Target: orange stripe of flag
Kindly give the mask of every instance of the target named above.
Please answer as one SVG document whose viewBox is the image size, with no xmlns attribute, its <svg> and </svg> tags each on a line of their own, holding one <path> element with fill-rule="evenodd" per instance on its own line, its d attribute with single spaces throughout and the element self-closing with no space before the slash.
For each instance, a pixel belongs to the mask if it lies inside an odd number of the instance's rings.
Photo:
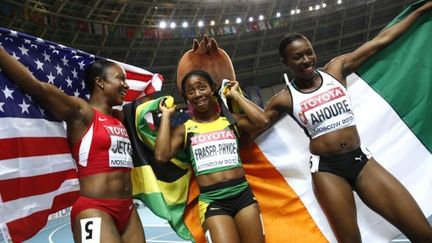
<svg viewBox="0 0 432 243">
<path fill-rule="evenodd" d="M 258 146 L 253 142 L 241 148 L 241 156 L 246 173 L 247 179 L 259 203 L 263 218 L 266 236 L 265 237 L 267 243 L 310 242 L 319 243 L 328 241 L 316 224 L 304 205 L 300 198 L 290 186 L 281 174 L 265 156 Z"/>
</svg>

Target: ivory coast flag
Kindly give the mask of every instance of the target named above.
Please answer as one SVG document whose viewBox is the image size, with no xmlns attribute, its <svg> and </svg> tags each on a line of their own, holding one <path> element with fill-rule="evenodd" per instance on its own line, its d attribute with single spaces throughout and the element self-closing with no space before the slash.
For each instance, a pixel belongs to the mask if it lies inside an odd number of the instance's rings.
<svg viewBox="0 0 432 243">
<path fill-rule="evenodd" d="M 432 59 L 432 13 L 430 12 L 423 16 L 402 36 L 389 46 L 375 55 L 364 64 L 357 73 L 348 77 L 348 91 L 351 97 L 358 128 L 363 145 L 367 146 L 377 160 L 407 187 L 427 216 L 432 214 Z M 241 150 L 248 179 L 259 202 L 262 210 L 266 233 L 266 242 L 337 242 L 313 194 L 309 169 L 308 139 L 298 125 L 290 117 L 286 117 L 257 139 L 255 143 Z M 388 242 L 401 233 L 378 215 L 366 207 L 357 196 L 358 219 L 363 242 Z M 389 26 L 397 22 L 425 1 L 421 1 L 411 6 L 398 16 Z"/>
</svg>

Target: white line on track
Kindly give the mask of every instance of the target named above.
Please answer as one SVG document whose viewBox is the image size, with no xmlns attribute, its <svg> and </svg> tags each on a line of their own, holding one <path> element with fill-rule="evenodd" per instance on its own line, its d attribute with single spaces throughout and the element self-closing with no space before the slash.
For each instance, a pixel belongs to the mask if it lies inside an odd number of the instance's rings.
<svg viewBox="0 0 432 243">
<path fill-rule="evenodd" d="M 155 240 L 160 238 L 163 237 L 174 234 L 176 232 L 170 232 L 168 233 L 163 234 L 147 239 L 150 240 Z M 175 242 L 185 242 L 183 241 L 172 241 Z"/>
<path fill-rule="evenodd" d="M 52 236 L 59 230 L 65 226 L 70 225 L 70 222 L 69 222 L 67 223 L 66 223 L 60 226 L 54 230 L 49 234 L 49 238 L 47 239 L 49 239 L 49 243 L 54 243 L 53 239 L 52 241 Z"/>
</svg>

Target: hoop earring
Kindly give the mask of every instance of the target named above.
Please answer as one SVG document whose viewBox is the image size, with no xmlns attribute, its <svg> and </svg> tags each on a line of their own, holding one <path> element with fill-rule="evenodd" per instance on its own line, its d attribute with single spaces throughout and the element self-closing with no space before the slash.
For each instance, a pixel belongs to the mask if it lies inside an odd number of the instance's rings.
<svg viewBox="0 0 432 243">
<path fill-rule="evenodd" d="M 214 104 L 214 108 L 215 112 L 220 114 L 221 112 L 220 104 L 217 97 L 215 96 L 213 96 L 212 99 Z"/>
<path fill-rule="evenodd" d="M 188 115 L 191 117 L 195 116 L 194 115 L 194 110 L 192 104 L 188 101 L 187 102 Z"/>
</svg>

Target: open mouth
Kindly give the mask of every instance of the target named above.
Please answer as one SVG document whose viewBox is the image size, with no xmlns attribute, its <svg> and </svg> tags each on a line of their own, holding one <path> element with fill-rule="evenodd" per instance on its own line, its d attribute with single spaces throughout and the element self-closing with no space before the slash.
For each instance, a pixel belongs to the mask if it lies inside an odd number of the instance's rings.
<svg viewBox="0 0 432 243">
<path fill-rule="evenodd" d="M 302 68 L 302 71 L 305 73 L 309 74 L 314 72 L 314 67 L 313 66 L 309 66 L 309 67 Z"/>
<path fill-rule="evenodd" d="M 195 100 L 195 102 L 194 102 L 197 107 L 202 107 L 206 105 L 207 103 L 207 99 L 203 98 L 204 99 Z"/>
<path fill-rule="evenodd" d="M 123 99 L 126 95 L 127 91 L 125 90 L 124 90 L 120 92 L 121 97 L 123 97 Z"/>
</svg>

